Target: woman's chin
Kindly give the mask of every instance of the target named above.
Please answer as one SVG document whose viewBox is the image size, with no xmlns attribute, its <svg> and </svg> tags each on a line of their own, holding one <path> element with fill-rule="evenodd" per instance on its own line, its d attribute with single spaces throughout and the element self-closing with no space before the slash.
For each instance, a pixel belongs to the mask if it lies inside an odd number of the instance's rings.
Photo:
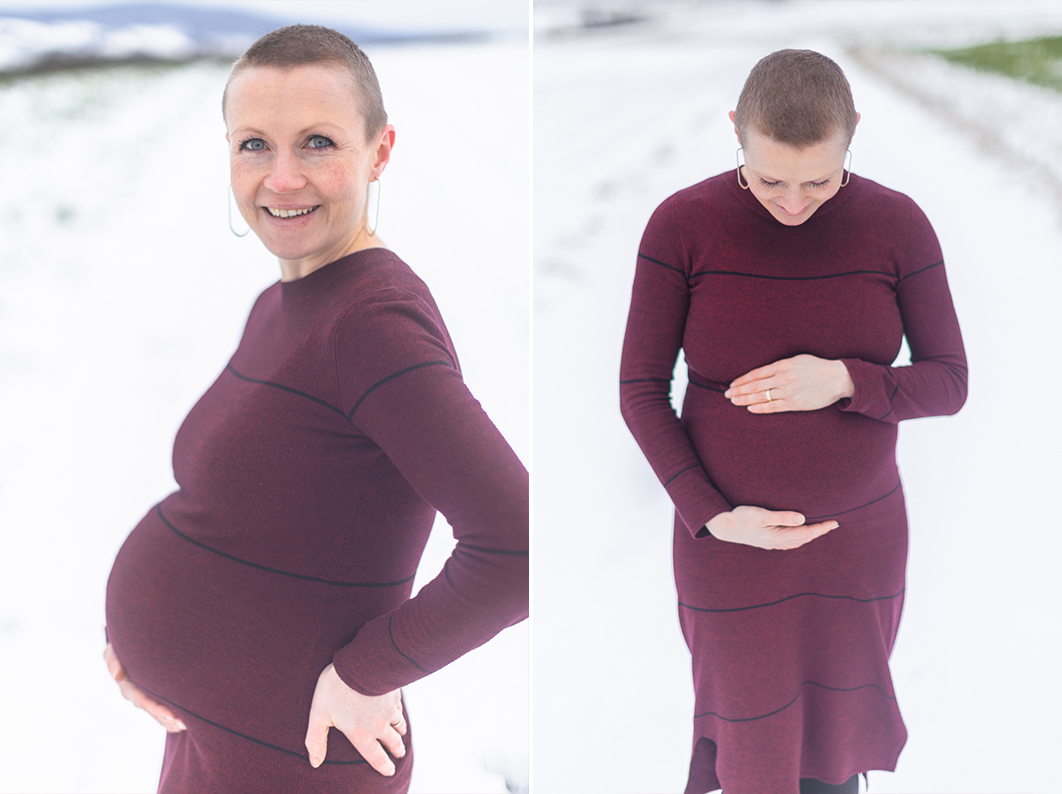
<svg viewBox="0 0 1062 794">
<path fill-rule="evenodd" d="M 299 261 L 311 257 L 319 250 L 319 246 L 315 246 L 312 241 L 303 239 L 294 239 L 289 236 L 285 239 L 274 234 L 270 234 L 268 230 L 262 230 L 263 234 L 256 229 L 256 234 L 266 249 L 280 260 L 285 261 Z"/>
</svg>

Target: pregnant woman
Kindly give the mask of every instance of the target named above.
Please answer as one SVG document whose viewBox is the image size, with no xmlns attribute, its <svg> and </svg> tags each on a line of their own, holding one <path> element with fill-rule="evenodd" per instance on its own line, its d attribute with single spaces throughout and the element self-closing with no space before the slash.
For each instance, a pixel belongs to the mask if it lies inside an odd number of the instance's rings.
<svg viewBox="0 0 1062 794">
<path fill-rule="evenodd" d="M 281 279 L 258 297 L 232 360 L 182 423 L 172 453 L 179 490 L 152 507 L 117 555 L 107 588 L 108 665 L 125 695 L 169 729 L 159 792 L 406 792 L 412 765 L 411 737 L 398 688 L 437 670 L 527 615 L 528 481 L 525 469 L 465 386 L 451 341 L 427 286 L 377 237 L 367 212 L 368 189 L 388 163 L 394 141 L 371 64 L 349 38 L 326 28 L 299 25 L 274 31 L 256 42 L 232 68 L 223 101 L 235 202 L 252 230 L 279 260 Z M 411 599 L 412 583 L 437 510 L 447 516 L 458 542 L 441 573 Z"/>
<path fill-rule="evenodd" d="M 906 738 L 888 668 L 903 603 L 907 534 L 904 499 L 895 459 L 897 422 L 907 418 L 956 413 L 965 401 L 968 369 L 938 243 L 929 222 L 910 198 L 851 173 L 848 147 L 858 121 L 847 80 L 835 62 L 815 52 L 787 50 L 768 55 L 753 68 L 732 114 L 745 164 L 672 195 L 653 214 L 640 246 L 621 369 L 621 406 L 628 425 L 676 507 L 674 557 L 681 627 L 692 654 L 696 698 L 693 749 L 686 794 L 722 789 L 725 794 L 856 792 L 859 772 L 893 769 Z M 679 419 L 669 401 L 672 372 L 680 348 L 688 364 L 689 382 Z M 905 336 L 912 354 L 909 366 L 892 366 Z"/>
</svg>

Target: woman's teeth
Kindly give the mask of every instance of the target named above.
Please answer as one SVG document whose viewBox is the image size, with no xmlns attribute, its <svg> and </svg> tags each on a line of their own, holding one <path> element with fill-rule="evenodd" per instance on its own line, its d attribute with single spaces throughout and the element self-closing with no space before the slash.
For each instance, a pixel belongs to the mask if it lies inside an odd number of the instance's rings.
<svg viewBox="0 0 1062 794">
<path fill-rule="evenodd" d="M 315 210 L 317 206 L 308 208 L 292 210 L 276 209 L 269 207 L 265 207 L 271 216 L 279 218 L 288 218 L 297 216 L 307 214 Z"/>
</svg>

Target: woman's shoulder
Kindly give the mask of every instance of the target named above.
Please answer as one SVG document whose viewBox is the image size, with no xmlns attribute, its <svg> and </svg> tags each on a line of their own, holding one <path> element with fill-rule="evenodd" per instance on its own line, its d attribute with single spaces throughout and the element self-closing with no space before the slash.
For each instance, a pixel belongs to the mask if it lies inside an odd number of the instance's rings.
<svg viewBox="0 0 1062 794">
<path fill-rule="evenodd" d="M 441 314 L 426 284 L 399 256 L 387 249 L 379 248 L 358 252 L 355 260 L 341 265 L 332 295 L 333 309 L 330 313 L 328 338 L 338 364 L 342 391 L 349 396 L 406 372 L 441 364 L 460 373 L 458 359 Z"/>
<path fill-rule="evenodd" d="M 897 213 L 904 217 L 909 217 L 914 212 L 921 212 L 916 203 L 908 194 L 889 188 L 871 179 L 854 174 L 852 177 L 858 198 L 857 206 L 861 209 L 871 208 L 880 212 L 892 212 Z"/>
<path fill-rule="evenodd" d="M 939 241 L 929 219 L 913 198 L 902 192 L 888 188 L 868 178 L 853 177 L 853 185 L 856 189 L 852 200 L 847 203 L 847 208 L 852 214 L 845 217 L 845 221 L 853 223 L 864 231 L 868 238 L 883 241 L 893 250 L 896 261 L 901 263 L 901 269 L 913 267 L 917 268 L 938 263 L 942 258 Z"/>
<path fill-rule="evenodd" d="M 359 335 L 394 335 L 398 329 L 417 329 L 417 333 L 426 333 L 449 343 L 449 338 L 439 309 L 427 285 L 400 256 L 384 247 L 360 251 L 328 267 L 338 264 L 335 281 L 332 286 L 333 324 L 335 328 L 356 329 Z"/>
<path fill-rule="evenodd" d="M 739 215 L 740 197 L 733 195 L 738 190 L 734 170 L 729 170 L 677 191 L 664 200 L 653 212 L 646 229 L 647 235 L 700 235 L 711 230 L 718 224 L 726 225 L 735 221 L 735 215 Z"/>
<path fill-rule="evenodd" d="M 389 249 L 380 247 L 358 251 L 327 267 L 341 266 L 336 269 L 336 290 L 344 293 L 354 302 L 364 302 L 379 294 L 396 292 L 430 298 L 430 290 L 424 282 L 403 259 Z"/>
<path fill-rule="evenodd" d="M 661 209 L 666 207 L 673 211 L 680 213 L 700 211 L 706 205 L 716 204 L 731 200 L 733 192 L 731 182 L 736 179 L 735 171 L 731 169 L 677 191 L 664 200 L 660 205 Z"/>
<path fill-rule="evenodd" d="M 377 314 L 382 310 L 400 311 L 425 315 L 433 322 L 442 323 L 439 312 L 428 286 L 401 257 L 385 247 L 359 250 L 321 269 L 329 272 L 326 285 L 328 307 L 321 307 L 337 323 L 366 312 Z"/>
</svg>

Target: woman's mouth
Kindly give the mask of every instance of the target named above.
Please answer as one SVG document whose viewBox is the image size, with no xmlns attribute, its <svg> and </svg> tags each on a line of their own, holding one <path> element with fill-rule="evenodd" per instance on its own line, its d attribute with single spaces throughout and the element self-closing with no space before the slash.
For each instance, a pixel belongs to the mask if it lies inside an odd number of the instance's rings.
<svg viewBox="0 0 1062 794">
<path fill-rule="evenodd" d="M 297 217 L 309 214 L 316 210 L 320 205 L 298 209 L 282 209 L 270 207 L 264 207 L 271 217 L 280 219 Z"/>
</svg>

